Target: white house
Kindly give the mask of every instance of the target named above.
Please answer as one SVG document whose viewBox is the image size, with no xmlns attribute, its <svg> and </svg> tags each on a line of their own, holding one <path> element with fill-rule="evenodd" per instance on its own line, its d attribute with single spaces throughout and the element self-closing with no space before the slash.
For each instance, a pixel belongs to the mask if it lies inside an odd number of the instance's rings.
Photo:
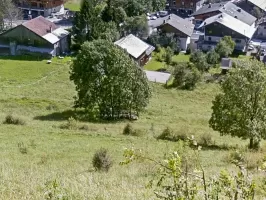
<svg viewBox="0 0 266 200">
<path fill-rule="evenodd" d="M 207 51 L 214 48 L 221 38 L 225 36 L 231 36 L 233 40 L 234 40 L 236 44 L 235 48 L 236 50 L 245 51 L 248 43 L 253 36 L 256 31 L 256 29 L 253 25 L 249 25 L 240 20 L 229 15 L 225 13 L 222 13 L 206 19 L 200 26 L 201 27 L 199 28 L 204 27 L 205 31 L 204 41 L 200 46 L 201 50 Z"/>
</svg>

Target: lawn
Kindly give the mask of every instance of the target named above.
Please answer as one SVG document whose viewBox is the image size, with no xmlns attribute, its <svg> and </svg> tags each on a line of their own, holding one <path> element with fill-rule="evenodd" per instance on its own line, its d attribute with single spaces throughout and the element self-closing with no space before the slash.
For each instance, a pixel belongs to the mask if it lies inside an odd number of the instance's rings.
<svg viewBox="0 0 266 200">
<path fill-rule="evenodd" d="M 210 133 L 215 144 L 217 147 L 230 146 L 241 148 L 246 146 L 248 142 L 229 137 L 223 137 L 209 128 L 208 123 L 211 113 L 211 103 L 214 97 L 219 91 L 219 86 L 215 84 L 208 84 L 202 83 L 195 91 L 184 91 L 173 89 L 165 89 L 163 85 L 151 84 L 153 95 L 148 107 L 141 115 L 139 120 L 133 122 L 133 128 L 143 130 L 145 134 L 139 137 L 127 136 L 122 135 L 123 129 L 128 122 L 124 121 L 110 123 L 81 121 L 77 123 L 89 126 L 86 130 L 70 130 L 60 129 L 61 125 L 66 123 L 69 116 L 75 116 L 73 108 L 73 97 L 75 93 L 75 87 L 69 79 L 69 67 L 65 61 L 55 59 L 49 66 L 45 61 L 21 61 L 0 59 L 0 86 L 1 90 L 0 97 L 0 121 L 3 121 L 6 115 L 11 114 L 25 120 L 26 125 L 22 126 L 0 124 L 1 172 L 0 191 L 1 199 L 45 199 L 45 194 L 52 188 L 46 184 L 52 181 L 57 181 L 59 186 L 56 194 L 67 194 L 72 199 L 155 199 L 151 189 L 146 189 L 145 186 L 153 175 L 154 166 L 145 161 L 127 166 L 120 166 L 119 163 L 122 159 L 123 150 L 127 147 L 140 148 L 150 156 L 157 159 L 163 159 L 164 155 L 178 148 L 178 143 L 174 142 L 161 141 L 154 138 L 168 126 L 177 132 L 193 135 L 198 139 L 202 134 Z M 232 150 L 221 150 L 217 149 L 202 150 L 201 157 L 203 165 L 209 173 L 217 173 L 221 168 L 234 169 L 225 159 Z M 114 162 L 112 167 L 108 174 L 93 171 L 91 162 L 94 152 L 101 147 L 107 148 L 110 152 Z M 264 153 L 251 153 L 252 161 Z"/>
<path fill-rule="evenodd" d="M 156 71 L 160 69 L 164 69 L 168 67 L 167 66 L 164 62 L 160 62 L 156 60 L 156 57 L 157 53 L 153 53 L 152 59 L 147 64 L 144 68 L 147 70 Z M 173 56 L 172 60 L 178 62 L 188 62 L 189 60 L 189 55 L 188 55 L 181 53 L 177 55 L 175 55 Z"/>
<path fill-rule="evenodd" d="M 72 11 L 79 11 L 80 9 L 80 5 L 81 1 L 79 0 L 68 0 L 64 5 L 64 7 Z"/>
</svg>

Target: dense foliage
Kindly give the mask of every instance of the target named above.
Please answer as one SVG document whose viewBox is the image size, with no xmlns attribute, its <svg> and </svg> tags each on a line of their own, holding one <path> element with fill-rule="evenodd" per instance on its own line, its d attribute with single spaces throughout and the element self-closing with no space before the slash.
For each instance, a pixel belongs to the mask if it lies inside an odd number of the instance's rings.
<svg viewBox="0 0 266 200">
<path fill-rule="evenodd" d="M 194 52 L 190 55 L 190 62 L 192 62 L 199 71 L 203 72 L 208 70 L 209 68 L 209 66 L 206 59 L 206 53 L 205 55 L 202 51 L 198 50 Z"/>
<path fill-rule="evenodd" d="M 75 107 L 85 108 L 87 112 L 93 113 L 102 118 L 109 119 L 114 119 L 119 117 L 126 112 L 131 119 L 133 111 L 137 113 L 147 106 L 150 96 L 150 90 L 146 75 L 142 69 L 131 59 L 125 51 L 115 45 L 111 42 L 104 40 L 95 40 L 92 42 L 87 42 L 83 44 L 81 50 L 74 61 L 71 67 L 70 78 L 76 84 L 77 96 L 75 103 Z"/>
<path fill-rule="evenodd" d="M 178 88 L 183 89 L 191 90 L 195 88 L 196 84 L 200 81 L 201 77 L 201 73 L 192 65 L 191 65 L 188 63 L 183 63 L 179 62 L 181 63 L 176 63 L 176 65 L 174 67 L 173 78 L 174 76 L 173 85 L 173 86 Z"/>
<path fill-rule="evenodd" d="M 227 57 L 233 53 L 235 47 L 235 43 L 232 39 L 231 36 L 224 36 L 219 42 L 216 46 L 215 50 L 220 56 L 220 58 Z"/>
<path fill-rule="evenodd" d="M 216 96 L 212 108 L 213 112 L 209 122 L 211 127 L 215 130 L 220 132 L 222 136 L 228 134 L 245 139 L 250 139 L 250 148 L 255 148 L 261 139 L 266 139 L 266 122 L 265 124 L 266 116 L 266 72 L 263 63 L 256 61 L 245 61 L 236 63 L 237 68 L 229 74 L 221 85 L 222 93 Z"/>
</svg>

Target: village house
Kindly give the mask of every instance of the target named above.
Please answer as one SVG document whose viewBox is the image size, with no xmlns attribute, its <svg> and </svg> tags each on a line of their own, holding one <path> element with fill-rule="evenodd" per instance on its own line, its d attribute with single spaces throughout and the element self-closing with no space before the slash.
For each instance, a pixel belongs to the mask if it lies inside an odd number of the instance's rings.
<svg viewBox="0 0 266 200">
<path fill-rule="evenodd" d="M 184 19 L 174 14 L 171 14 L 165 17 L 159 18 L 150 22 L 150 26 L 153 30 L 152 32 L 158 31 L 160 32 L 172 34 L 174 33 L 175 37 L 178 37 L 180 42 L 180 46 L 181 50 L 186 50 L 188 46 L 190 43 L 190 38 L 193 33 L 194 28 L 194 24 L 192 24 L 192 21 L 188 19 Z"/>
<path fill-rule="evenodd" d="M 214 16 L 218 14 L 225 13 L 230 16 L 235 18 L 251 26 L 255 27 L 256 21 L 258 19 L 247 12 L 243 10 L 234 4 L 230 2 L 220 2 L 222 3 L 207 4 L 202 7 L 194 13 L 192 15 L 194 18 L 194 22 L 199 25 L 206 19 L 210 17 Z"/>
<path fill-rule="evenodd" d="M 232 2 L 237 5 L 237 6 L 250 13 L 252 13 L 253 10 L 256 6 L 261 12 L 265 12 L 266 10 L 266 1 L 264 0 L 233 0 Z"/>
<path fill-rule="evenodd" d="M 170 0 L 168 1 L 169 5 L 169 8 L 176 13 L 181 16 L 186 17 L 190 15 L 197 10 L 203 5 L 204 1 L 205 0 Z"/>
<path fill-rule="evenodd" d="M 211 49 L 215 48 L 216 44 L 225 36 L 231 36 L 232 38 L 235 42 L 236 43 L 235 48 L 236 50 L 245 51 L 248 44 L 250 40 L 254 34 L 256 30 L 256 28 L 245 23 L 236 18 L 233 17 L 225 13 L 222 13 L 209 18 L 205 20 L 204 21 L 200 26 L 201 27 L 199 28 L 204 27 L 205 31 L 204 41 L 200 44 L 199 49 L 200 47 L 203 51 L 207 51 Z"/>
<path fill-rule="evenodd" d="M 19 9 L 21 9 L 25 18 L 34 18 L 41 15 L 42 16 L 47 17 L 51 15 L 52 15 L 52 13 L 64 12 L 64 1 L 62 0 L 15 0 L 15 2 Z"/>
<path fill-rule="evenodd" d="M 69 32 L 57 26 L 53 23 L 41 16 L 33 19 L 26 22 L 7 31 L 0 34 L 0 53 L 6 55 L 34 54 L 38 54 L 50 56 L 54 56 L 59 55 L 68 51 L 69 51 L 70 40 L 69 36 Z"/>
<path fill-rule="evenodd" d="M 127 36 L 126 36 L 115 42 L 116 45 L 127 51 L 128 54 L 137 62 L 139 66 L 144 66 L 150 59 L 155 48 L 152 46 L 146 43 L 137 37 L 131 34 Z"/>
</svg>

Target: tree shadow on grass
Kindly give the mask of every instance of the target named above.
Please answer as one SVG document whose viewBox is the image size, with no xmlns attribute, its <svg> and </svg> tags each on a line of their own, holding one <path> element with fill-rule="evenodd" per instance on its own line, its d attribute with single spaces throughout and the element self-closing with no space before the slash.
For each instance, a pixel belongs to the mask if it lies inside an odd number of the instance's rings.
<svg viewBox="0 0 266 200">
<path fill-rule="evenodd" d="M 211 145 L 199 144 L 202 148 L 203 152 L 205 150 L 223 150 L 221 151 L 233 150 L 237 149 L 237 146 L 235 146 L 224 144 L 219 145 L 213 144 Z"/>
<path fill-rule="evenodd" d="M 66 111 L 58 112 L 54 112 L 50 114 L 46 115 L 42 115 L 34 117 L 34 120 L 47 121 L 65 121 L 72 117 L 77 120 L 81 121 L 82 122 L 103 123 L 105 124 L 108 123 L 117 123 L 122 122 L 129 121 L 129 119 L 121 118 L 111 120 L 96 118 L 98 117 L 93 117 L 85 112 L 80 110 L 64 110 Z"/>
</svg>

